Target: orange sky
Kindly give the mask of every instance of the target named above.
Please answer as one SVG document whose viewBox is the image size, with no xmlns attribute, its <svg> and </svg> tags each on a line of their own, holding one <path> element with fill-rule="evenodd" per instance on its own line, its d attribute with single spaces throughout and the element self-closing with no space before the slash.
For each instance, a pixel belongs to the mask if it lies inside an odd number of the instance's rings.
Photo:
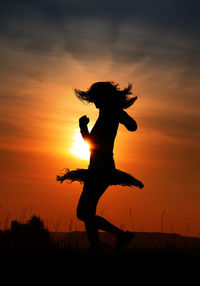
<svg viewBox="0 0 200 286">
<path fill-rule="evenodd" d="M 1 38 L 2 48 L 2 65 L 0 69 L 0 148 L 1 160 L 0 180 L 1 188 L 0 207 L 1 221 L 5 222 L 9 212 L 9 218 L 28 216 L 32 213 L 40 215 L 51 230 L 67 230 L 72 223 L 74 229 L 83 229 L 83 224 L 76 219 L 76 208 L 82 187 L 79 183 L 59 185 L 56 181 L 56 175 L 64 168 L 87 167 L 88 162 L 77 158 L 70 151 L 75 131 L 78 127 L 78 118 L 85 114 L 90 118 L 89 129 L 95 123 L 98 113 L 94 106 L 83 104 L 73 95 L 73 88 L 87 89 L 95 81 L 113 80 L 119 83 L 122 89 L 129 82 L 133 82 L 133 90 L 139 99 L 128 111 L 138 123 L 138 130 L 132 133 L 120 126 L 116 140 L 114 154 L 117 168 L 129 172 L 144 183 L 145 187 L 141 192 L 138 188 L 120 187 L 110 187 L 101 199 L 97 211 L 119 226 L 138 231 L 161 231 L 161 215 L 165 210 L 164 223 L 164 231 L 200 236 L 199 151 L 199 100 L 198 96 L 200 89 L 196 76 L 184 63 L 173 64 L 174 54 L 171 59 L 167 44 L 162 46 L 163 50 L 156 49 L 161 59 L 165 55 L 165 61 L 150 62 L 148 57 L 131 63 L 122 58 L 130 44 L 126 42 L 126 36 L 130 33 L 127 23 L 121 26 L 120 32 L 113 48 L 119 57 L 106 45 L 101 46 L 102 50 L 89 56 L 90 50 L 86 50 L 88 57 L 81 58 L 81 53 L 77 55 L 62 50 L 59 42 L 50 52 L 33 50 L 20 46 L 16 39 L 13 46 L 5 37 Z M 100 27 L 96 25 L 89 35 L 89 41 L 94 37 L 93 32 Z M 187 47 L 182 39 L 178 44 L 187 51 Z M 147 35 L 154 37 L 153 28 Z M 177 37 L 171 34 L 170 43 Z M 134 35 L 142 37 L 139 33 L 140 29 Z M 77 27 L 73 21 L 72 27 Z M 122 40 L 124 45 L 120 46 Z"/>
</svg>

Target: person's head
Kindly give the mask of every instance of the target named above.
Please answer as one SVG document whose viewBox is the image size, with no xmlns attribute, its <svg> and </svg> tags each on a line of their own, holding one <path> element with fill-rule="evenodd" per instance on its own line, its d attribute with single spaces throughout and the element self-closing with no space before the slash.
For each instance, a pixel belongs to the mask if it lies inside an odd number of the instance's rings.
<svg viewBox="0 0 200 286">
<path fill-rule="evenodd" d="M 112 82 L 106 81 L 108 82 L 97 82 L 91 85 L 91 87 L 86 91 L 75 89 L 75 94 L 80 100 L 85 101 L 90 103 L 94 103 L 96 107 L 100 109 L 102 108 L 111 107 L 115 107 L 125 109 L 131 106 L 137 98 L 138 97 L 129 97 L 130 93 L 131 95 L 132 84 L 129 84 L 127 88 L 120 90 L 119 86 L 120 85 L 113 82 Z"/>
</svg>

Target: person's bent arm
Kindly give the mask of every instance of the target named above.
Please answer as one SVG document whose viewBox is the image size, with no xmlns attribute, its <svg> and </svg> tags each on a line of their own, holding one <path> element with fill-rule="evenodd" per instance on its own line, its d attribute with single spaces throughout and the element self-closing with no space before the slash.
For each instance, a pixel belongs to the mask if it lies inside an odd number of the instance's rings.
<svg viewBox="0 0 200 286">
<path fill-rule="evenodd" d="M 89 141 L 90 134 L 89 133 L 87 125 L 89 122 L 89 118 L 85 115 L 86 116 L 82 116 L 79 120 L 79 124 L 80 130 L 82 136 L 85 141 Z"/>
<path fill-rule="evenodd" d="M 129 131 L 136 131 L 137 129 L 137 125 L 136 121 L 123 110 L 120 115 L 120 123 L 124 125 Z"/>
</svg>

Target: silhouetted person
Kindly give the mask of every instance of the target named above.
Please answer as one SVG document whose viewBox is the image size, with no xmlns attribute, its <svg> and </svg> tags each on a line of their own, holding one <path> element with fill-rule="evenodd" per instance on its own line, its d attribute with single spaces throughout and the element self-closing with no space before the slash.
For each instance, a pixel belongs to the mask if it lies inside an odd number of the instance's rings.
<svg viewBox="0 0 200 286">
<path fill-rule="evenodd" d="M 79 120 L 80 131 L 84 140 L 88 142 L 90 146 L 90 163 L 88 169 L 80 169 L 68 171 L 62 176 L 57 176 L 57 180 L 62 182 L 63 180 L 80 181 L 84 182 L 83 191 L 80 198 L 77 209 L 77 217 L 84 222 L 89 241 L 92 247 L 96 248 L 100 248 L 99 234 L 98 230 L 103 230 L 112 234 L 116 237 L 116 248 L 120 249 L 124 247 L 130 242 L 133 237 L 132 233 L 128 231 L 123 231 L 100 216 L 96 215 L 96 208 L 100 198 L 109 185 L 120 185 L 129 186 L 134 185 L 142 189 L 143 184 L 132 176 L 115 168 L 115 163 L 113 157 L 113 152 L 114 142 L 118 129 L 119 123 L 123 124 L 129 131 L 134 131 L 138 128 L 135 120 L 128 115 L 124 110 L 133 104 L 137 97 L 131 98 L 127 95 L 131 94 L 132 84 L 123 90 L 119 89 L 118 85 L 111 82 L 96 82 L 87 91 L 83 91 L 75 89 L 75 94 L 80 100 L 94 103 L 99 110 L 99 116 L 95 124 L 90 133 L 89 132 L 87 126 L 89 119 L 86 115 L 82 116 Z"/>
</svg>

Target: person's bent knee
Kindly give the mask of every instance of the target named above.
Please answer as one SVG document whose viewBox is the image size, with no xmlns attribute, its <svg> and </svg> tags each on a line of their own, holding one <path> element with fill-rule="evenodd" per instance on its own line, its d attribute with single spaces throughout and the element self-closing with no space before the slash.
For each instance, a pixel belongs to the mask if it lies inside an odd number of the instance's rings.
<svg viewBox="0 0 200 286">
<path fill-rule="evenodd" d="M 77 218 L 82 221 L 86 222 L 90 220 L 94 217 L 94 214 L 89 211 L 78 207 L 77 210 Z"/>
<path fill-rule="evenodd" d="M 86 221 L 88 216 L 87 212 L 84 210 L 78 207 L 77 210 L 77 218 L 82 221 Z"/>
<path fill-rule="evenodd" d="M 77 218 L 82 221 L 85 221 L 86 219 L 86 218 L 85 214 L 79 211 L 77 211 Z"/>
</svg>

